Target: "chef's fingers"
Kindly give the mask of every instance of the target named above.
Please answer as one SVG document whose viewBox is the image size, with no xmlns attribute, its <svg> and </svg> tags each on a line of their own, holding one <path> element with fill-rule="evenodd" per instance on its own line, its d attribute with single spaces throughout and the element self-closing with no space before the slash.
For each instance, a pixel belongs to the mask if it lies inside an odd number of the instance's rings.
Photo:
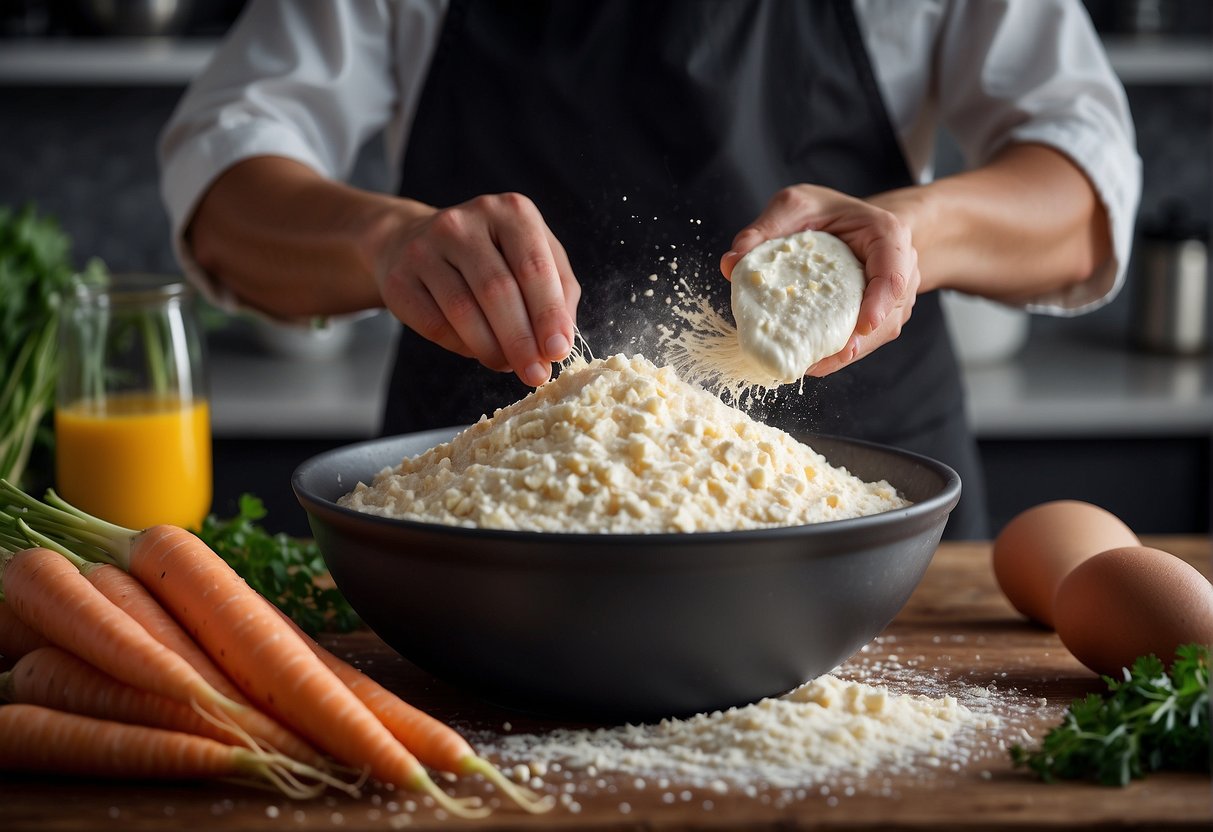
<svg viewBox="0 0 1213 832">
<path fill-rule="evenodd" d="M 389 309 L 401 322 L 426 339 L 452 352 L 470 358 L 476 357 L 455 330 L 429 290 L 417 275 L 413 279 L 402 281 L 394 293 Z"/>
<path fill-rule="evenodd" d="M 844 347 L 833 355 L 822 359 L 807 370 L 806 375 L 813 377 L 823 377 L 838 371 L 853 363 L 862 359 L 877 349 L 900 335 L 901 324 L 887 318 L 885 324 L 879 329 L 866 335 L 861 335 L 857 332 L 853 332 Z"/>
<path fill-rule="evenodd" d="M 801 186 L 782 189 L 774 195 L 762 212 L 750 225 L 738 232 L 732 242 L 731 249 L 721 257 L 721 271 L 730 280 L 737 262 L 759 244 L 769 239 L 786 236 L 806 229 L 810 221 L 821 208 L 820 201 L 814 197 L 815 191 L 825 191 L 825 189 L 812 189 Z"/>
<path fill-rule="evenodd" d="M 470 293 L 470 308 L 459 306 L 457 310 L 474 333 L 463 331 L 459 321 L 452 320 L 458 332 L 481 357 L 489 355 L 489 350 L 479 351 L 488 338 L 494 343 L 492 354 L 501 356 L 522 381 L 531 386 L 539 386 L 551 377 L 551 363 L 545 360 L 538 347 L 523 293 L 517 277 L 500 249 L 501 241 L 519 233 L 518 228 L 529 224 L 526 219 L 504 210 L 508 198 L 495 195 L 476 198 L 463 206 L 445 211 L 435 220 L 432 232 L 449 262 L 459 274 Z"/>
<path fill-rule="evenodd" d="M 564 247 L 550 230 L 547 233 L 549 244 L 556 261 L 557 272 L 561 283 L 566 311 L 575 329 L 577 316 L 577 311 L 582 291 L 580 285 L 575 276 L 570 262 Z"/>
<path fill-rule="evenodd" d="M 863 264 L 867 283 L 856 328 L 858 334 L 865 337 L 878 330 L 887 318 L 900 316 L 902 324 L 908 316 L 907 304 L 912 305 L 919 288 L 918 256 L 909 227 L 894 214 L 882 208 L 859 202 L 865 210 L 843 215 L 836 220 L 825 224 L 823 230 L 835 233 L 849 244 Z"/>
<path fill-rule="evenodd" d="M 500 198 L 501 208 L 505 211 L 494 231 L 504 262 L 529 316 L 529 326 L 505 317 L 500 323 L 508 329 L 497 334 L 511 340 L 501 341 L 514 367 L 525 367 L 528 375 L 534 372 L 529 366 L 536 356 L 530 351 L 529 344 L 537 345 L 539 355 L 549 363 L 565 359 L 572 348 L 573 322 L 566 308 L 564 288 L 550 240 L 550 233 L 538 211 L 530 200 L 519 195 L 504 195 Z M 509 294 L 504 283 L 500 290 L 503 299 Z M 496 328 L 498 323 L 489 307 L 490 320 Z M 542 381 L 546 381 L 551 369 L 547 366 Z M 510 344 L 517 344 L 520 348 L 515 355 Z M 523 378 L 534 385 L 533 379 Z"/>
<path fill-rule="evenodd" d="M 497 370 L 508 369 L 510 365 L 484 312 L 481 301 L 464 276 L 462 269 L 448 262 L 442 262 L 425 269 L 421 279 L 449 324 L 474 357 L 487 367 Z"/>
<path fill-rule="evenodd" d="M 883 274 L 868 283 L 861 306 L 856 329 L 840 351 L 821 360 L 808 369 L 806 375 L 817 377 L 826 376 L 869 355 L 880 347 L 900 337 L 904 324 L 910 319 L 920 283 L 916 252 L 912 250 L 911 266 L 905 276 L 895 272 Z M 865 322 L 877 321 L 875 325 L 865 330 Z"/>
<path fill-rule="evenodd" d="M 908 309 L 901 315 L 903 308 L 914 303 L 919 283 L 916 249 L 910 244 L 908 232 L 885 235 L 875 240 L 868 249 L 865 270 L 867 281 L 856 327 L 857 334 L 866 336 L 876 331 L 886 319 L 900 317 L 903 323 L 908 317 Z"/>
<path fill-rule="evenodd" d="M 462 278 L 451 267 L 440 252 L 424 237 L 418 236 L 406 242 L 380 281 L 380 291 L 385 307 L 401 322 L 426 339 L 454 353 L 471 358 L 480 358 L 475 349 L 462 338 L 438 298 L 449 299 L 452 295 L 452 289 L 443 288 L 444 284 L 463 285 Z"/>
</svg>

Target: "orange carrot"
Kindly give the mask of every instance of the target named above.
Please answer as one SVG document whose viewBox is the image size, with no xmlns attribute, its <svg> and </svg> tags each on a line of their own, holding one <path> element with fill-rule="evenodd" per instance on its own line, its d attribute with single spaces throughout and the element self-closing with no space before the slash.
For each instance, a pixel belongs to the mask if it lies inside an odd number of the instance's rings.
<svg viewBox="0 0 1213 832">
<path fill-rule="evenodd" d="M 203 717 L 187 705 L 125 684 L 98 670 L 72 654 L 57 647 L 49 646 L 31 651 L 18 660 L 11 670 L 0 675 L 0 701 L 41 706 L 55 710 L 119 722 L 177 731 L 207 737 L 226 744 L 234 744 L 232 730 Z"/>
<path fill-rule="evenodd" d="M 184 659 L 218 692 L 240 704 L 248 704 L 246 699 L 207 655 L 163 608 L 141 583 L 129 574 L 109 564 L 88 562 L 46 539 L 48 546 L 67 558 L 101 594 L 133 618 L 156 640 Z M 247 708 L 230 718 L 240 729 L 259 742 L 263 748 L 317 766 L 324 765 L 321 756 L 297 735 L 255 708 Z"/>
<path fill-rule="evenodd" d="M 18 618 L 43 637 L 127 684 L 188 704 L 192 702 L 236 713 L 244 708 L 216 691 L 184 660 L 155 640 L 135 621 L 105 598 L 59 553 L 43 548 L 32 548 L 7 555 L 0 567 L 0 582 L 7 602 Z"/>
<path fill-rule="evenodd" d="M 279 611 L 280 615 L 321 660 L 418 759 L 423 764 L 438 770 L 458 774 L 479 774 L 502 790 L 506 795 L 529 812 L 547 811 L 553 804 L 551 800 L 540 800 L 534 793 L 511 782 L 490 762 L 477 754 L 465 738 L 444 722 L 413 706 L 362 672 L 330 652 L 305 633 L 288 617 Z"/>
<path fill-rule="evenodd" d="M 8 604 L 0 602 L 0 655 L 8 659 L 17 659 L 38 647 L 47 646 L 48 642 L 17 617 Z"/>
<path fill-rule="evenodd" d="M 345 764 L 366 770 L 383 782 L 424 792 L 453 814 L 470 817 L 487 815 L 488 809 L 475 809 L 443 792 L 412 753 L 377 720 L 367 707 L 329 670 L 279 616 L 273 605 L 249 587 L 233 569 L 192 533 L 178 527 L 162 525 L 139 531 L 126 529 L 85 514 L 48 492 L 50 506 L 35 500 L 1 479 L 0 491 L 30 526 L 76 552 L 75 544 L 99 547 L 114 564 L 136 576 L 250 699 Z"/>
<path fill-rule="evenodd" d="M 142 779 L 206 779 L 239 777 L 269 782 L 292 797 L 308 797 L 317 793 L 285 777 L 276 769 L 274 756 L 175 731 L 131 725 L 72 714 L 32 705 L 17 704 L 0 706 L 0 771 Z"/>
<path fill-rule="evenodd" d="M 385 782 L 426 792 L 450 810 L 465 815 L 481 815 L 452 800 L 436 786 L 419 762 L 374 716 L 281 620 L 275 607 L 252 589 L 196 536 L 178 527 L 159 525 L 143 531 L 132 540 L 129 569 L 170 609 L 251 700 L 281 717 L 288 724 L 349 766 L 368 767 L 372 775 Z"/>
</svg>

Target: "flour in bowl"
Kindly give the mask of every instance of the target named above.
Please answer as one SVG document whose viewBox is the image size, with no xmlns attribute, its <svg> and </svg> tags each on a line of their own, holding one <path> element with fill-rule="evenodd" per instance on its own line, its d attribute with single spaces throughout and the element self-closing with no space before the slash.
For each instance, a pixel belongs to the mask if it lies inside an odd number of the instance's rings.
<svg viewBox="0 0 1213 832">
<path fill-rule="evenodd" d="M 434 448 L 383 471 L 338 500 L 342 506 L 383 516 L 467 527 L 553 532 L 622 533 L 707 532 L 798 525 L 868 515 L 909 505 L 887 481 L 865 482 L 782 431 L 758 422 L 695 385 L 682 381 L 671 367 L 658 367 L 643 357 L 618 356 L 570 363 L 559 377 Z"/>
</svg>

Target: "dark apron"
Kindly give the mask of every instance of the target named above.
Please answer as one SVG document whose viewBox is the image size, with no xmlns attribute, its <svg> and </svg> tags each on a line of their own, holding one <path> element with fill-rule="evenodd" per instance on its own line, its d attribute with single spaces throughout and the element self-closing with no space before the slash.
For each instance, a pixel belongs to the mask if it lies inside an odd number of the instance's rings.
<svg viewBox="0 0 1213 832">
<path fill-rule="evenodd" d="M 626 351 L 657 359 L 657 326 L 677 324 L 664 300 L 677 277 L 686 278 L 720 310 L 729 310 L 729 285 L 719 273 L 719 256 L 781 187 L 810 182 L 862 197 L 913 183 L 888 117 L 850 3 L 825 0 L 613 0 L 609 2 L 452 1 L 423 90 L 402 167 L 400 192 L 434 206 L 450 206 L 486 193 L 517 192 L 530 196 L 567 252 L 583 291 L 577 323 L 597 356 Z M 825 432 L 882 442 L 935 457 L 959 470 L 965 492 L 946 529 L 953 539 L 987 536 L 980 463 L 966 423 L 960 377 L 935 292 L 920 296 L 900 337 L 839 373 L 805 382 L 804 392 L 749 409 L 753 417 L 786 430 Z M 393 434 L 473 422 L 529 392 L 512 374 L 494 372 L 427 341 L 404 327 L 390 385 L 383 432 Z"/>
</svg>

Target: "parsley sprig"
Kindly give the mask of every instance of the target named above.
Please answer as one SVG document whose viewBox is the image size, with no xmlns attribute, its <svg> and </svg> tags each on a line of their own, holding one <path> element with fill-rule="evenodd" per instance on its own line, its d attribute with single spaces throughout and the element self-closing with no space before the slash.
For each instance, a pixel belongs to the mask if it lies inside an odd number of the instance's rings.
<svg viewBox="0 0 1213 832">
<path fill-rule="evenodd" d="M 206 518 L 196 533 L 259 593 L 271 601 L 306 632 L 313 635 L 321 631 L 346 632 L 359 626 L 360 620 L 338 589 L 332 585 L 319 549 L 313 541 L 297 539 L 282 533 L 271 534 L 257 523 L 267 514 L 262 500 L 248 493 L 241 495 L 238 516 L 224 520 L 212 514 Z"/>
<path fill-rule="evenodd" d="M 1169 675 L 1162 661 L 1152 654 L 1136 660 L 1123 681 L 1103 677 L 1109 689 L 1108 695 L 1091 694 L 1071 704 L 1061 724 L 1048 731 L 1039 749 L 1030 752 L 1018 744 L 1010 749 L 1014 765 L 1028 767 L 1044 780 L 1071 779 L 1094 780 L 1105 785 L 1123 785 L 1159 770 L 1209 771 L 1211 766 L 1209 677 L 1210 649 L 1207 645 L 1190 644 L 1179 647 Z"/>
</svg>

